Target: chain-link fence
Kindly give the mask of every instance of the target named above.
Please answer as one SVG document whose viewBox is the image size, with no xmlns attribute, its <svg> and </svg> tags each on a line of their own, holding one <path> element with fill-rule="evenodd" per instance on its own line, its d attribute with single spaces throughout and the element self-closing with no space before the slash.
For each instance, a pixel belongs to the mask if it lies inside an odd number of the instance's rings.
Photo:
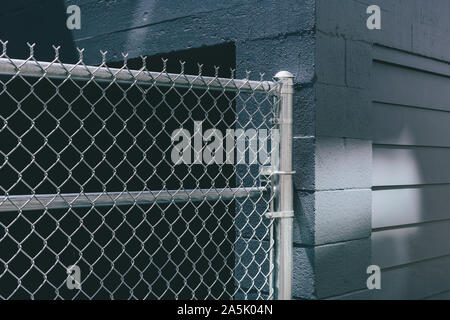
<svg viewBox="0 0 450 320">
<path fill-rule="evenodd" d="M 80 59 L 75 65 L 62 64 L 55 46 L 55 59 L 50 62 L 38 62 L 33 56 L 33 44 L 27 60 L 12 60 L 6 53 L 6 42 L 2 42 L 3 48 L 0 61 L 0 297 L 4 299 L 30 298 L 35 299 L 269 299 L 274 297 L 274 222 L 264 214 L 276 210 L 274 186 L 279 152 L 277 115 L 280 98 L 280 84 L 276 82 L 202 76 L 200 65 L 198 76 L 184 75 L 182 62 L 178 74 L 148 71 L 143 57 L 141 70 L 129 70 L 126 60 L 121 68 L 108 68 L 104 52 L 101 66 L 88 66 L 83 61 L 83 51 L 79 49 Z"/>
</svg>

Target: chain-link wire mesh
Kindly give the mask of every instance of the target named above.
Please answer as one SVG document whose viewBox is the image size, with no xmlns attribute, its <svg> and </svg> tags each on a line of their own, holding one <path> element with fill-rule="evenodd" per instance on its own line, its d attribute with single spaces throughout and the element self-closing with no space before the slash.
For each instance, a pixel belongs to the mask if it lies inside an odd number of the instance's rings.
<svg viewBox="0 0 450 320">
<path fill-rule="evenodd" d="M 201 76 L 201 65 L 197 76 L 184 75 L 182 62 L 179 74 L 147 71 L 144 57 L 141 70 L 129 70 L 125 59 L 123 67 L 114 69 L 107 67 L 105 51 L 101 66 L 88 66 L 83 61 L 83 50 L 79 50 L 80 58 L 75 65 L 63 64 L 59 59 L 59 48 L 55 47 L 55 59 L 50 62 L 39 62 L 34 57 L 32 44 L 28 60 L 15 60 L 7 56 L 5 41 L 0 61 L 0 296 L 4 299 L 254 299 L 270 299 L 273 295 L 272 276 L 274 269 L 271 257 L 273 242 L 271 235 L 272 221 L 263 215 L 271 210 L 273 194 L 270 185 L 261 174 L 261 167 L 275 166 L 277 148 L 275 118 L 278 88 L 277 82 L 241 80 Z M 68 288 L 67 283 L 76 276 L 66 273 L 73 264 L 80 268 L 80 288 Z"/>
</svg>

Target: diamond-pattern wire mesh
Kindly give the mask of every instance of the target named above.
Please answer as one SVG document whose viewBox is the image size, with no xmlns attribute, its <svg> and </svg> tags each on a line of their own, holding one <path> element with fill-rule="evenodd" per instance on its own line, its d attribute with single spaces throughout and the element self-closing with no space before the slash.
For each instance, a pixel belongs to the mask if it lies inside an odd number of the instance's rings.
<svg viewBox="0 0 450 320">
<path fill-rule="evenodd" d="M 276 152 L 277 144 L 272 137 L 277 101 L 277 82 L 230 79 L 202 77 L 200 65 L 198 76 L 184 75 L 182 62 L 180 73 L 148 72 L 144 57 L 141 70 L 129 70 L 125 62 L 121 69 L 108 68 L 104 51 L 101 66 L 87 66 L 83 61 L 83 50 L 79 50 L 80 60 L 74 65 L 63 64 L 59 59 L 59 48 L 55 47 L 55 59 L 50 62 L 38 62 L 33 55 L 34 45 L 30 45 L 30 57 L 25 60 L 14 60 L 6 55 L 6 42 L 2 42 L 3 50 L 0 61 L 0 298 L 5 299 L 246 299 L 271 299 L 273 294 L 271 279 L 274 268 L 270 258 L 273 245 L 271 237 L 272 222 L 263 215 L 271 209 L 273 195 L 268 184 L 260 176 L 260 170 Z M 81 289 L 67 288 L 67 267 L 77 265 L 81 271 Z M 190 161 L 175 163 L 171 157 L 176 144 L 188 140 L 189 147 L 177 155 L 185 156 L 188 151 Z M 210 141 L 223 142 L 223 149 L 205 147 Z M 185 137 L 173 139 L 174 132 L 181 129 Z M 239 158 L 239 151 L 244 151 L 244 158 Z M 205 160 L 205 152 L 213 159 Z"/>
</svg>

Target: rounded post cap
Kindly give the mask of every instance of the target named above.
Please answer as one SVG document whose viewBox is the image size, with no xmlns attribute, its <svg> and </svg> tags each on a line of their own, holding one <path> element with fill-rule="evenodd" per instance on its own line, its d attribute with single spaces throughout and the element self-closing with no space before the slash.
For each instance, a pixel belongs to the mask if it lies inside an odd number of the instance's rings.
<svg viewBox="0 0 450 320">
<path fill-rule="evenodd" d="M 290 79 L 294 78 L 294 75 L 291 73 L 287 71 L 281 71 L 277 73 L 274 77 L 276 79 L 290 78 Z"/>
</svg>

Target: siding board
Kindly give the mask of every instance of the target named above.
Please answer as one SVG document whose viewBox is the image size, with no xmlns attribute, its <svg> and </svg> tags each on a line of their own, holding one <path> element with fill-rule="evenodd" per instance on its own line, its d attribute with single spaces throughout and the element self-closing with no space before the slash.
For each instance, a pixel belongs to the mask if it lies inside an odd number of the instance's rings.
<svg viewBox="0 0 450 320">
<path fill-rule="evenodd" d="M 379 102 L 412 106 L 450 111 L 450 77 L 443 76 L 408 68 L 385 63 L 374 62 L 372 76 L 372 90 L 374 101 Z"/>
<path fill-rule="evenodd" d="M 427 300 L 450 300 L 450 291 L 446 291 L 446 292 L 441 293 L 430 296 L 424 299 Z"/>
<path fill-rule="evenodd" d="M 378 190 L 372 191 L 372 228 L 381 228 L 441 220 L 450 219 L 450 185 L 426 185 L 409 188 Z"/>
<path fill-rule="evenodd" d="M 450 77 L 450 63 L 440 60 L 417 55 L 409 53 L 404 51 L 396 50 L 387 47 L 379 46 L 373 46 L 373 59 L 376 61 L 383 62 L 428 72 Z"/>
<path fill-rule="evenodd" d="M 416 147 L 388 146 L 373 145 L 373 167 L 372 178 L 373 186 L 391 186 L 408 185 L 437 184 L 450 183 L 450 148 Z"/>
<path fill-rule="evenodd" d="M 406 106 L 393 105 L 373 102 L 373 142 L 377 144 L 385 144 L 406 145 L 425 146 L 450 147 L 450 112 L 413 108 Z"/>
<path fill-rule="evenodd" d="M 382 268 L 391 267 L 410 263 L 446 255 L 450 255 L 450 221 L 435 223 L 431 223 L 387 230 L 377 231 L 373 232 L 372 237 L 372 262 Z"/>
<path fill-rule="evenodd" d="M 450 255 L 436 259 L 424 261 L 414 264 L 388 270 L 382 270 L 381 275 L 381 290 L 364 290 L 333 298 L 334 299 L 347 299 L 352 300 L 371 299 L 375 300 L 380 299 L 400 299 L 415 300 L 427 298 L 434 299 L 450 299 L 450 292 L 445 291 L 450 287 L 450 279 L 449 275 L 450 265 Z"/>
</svg>

